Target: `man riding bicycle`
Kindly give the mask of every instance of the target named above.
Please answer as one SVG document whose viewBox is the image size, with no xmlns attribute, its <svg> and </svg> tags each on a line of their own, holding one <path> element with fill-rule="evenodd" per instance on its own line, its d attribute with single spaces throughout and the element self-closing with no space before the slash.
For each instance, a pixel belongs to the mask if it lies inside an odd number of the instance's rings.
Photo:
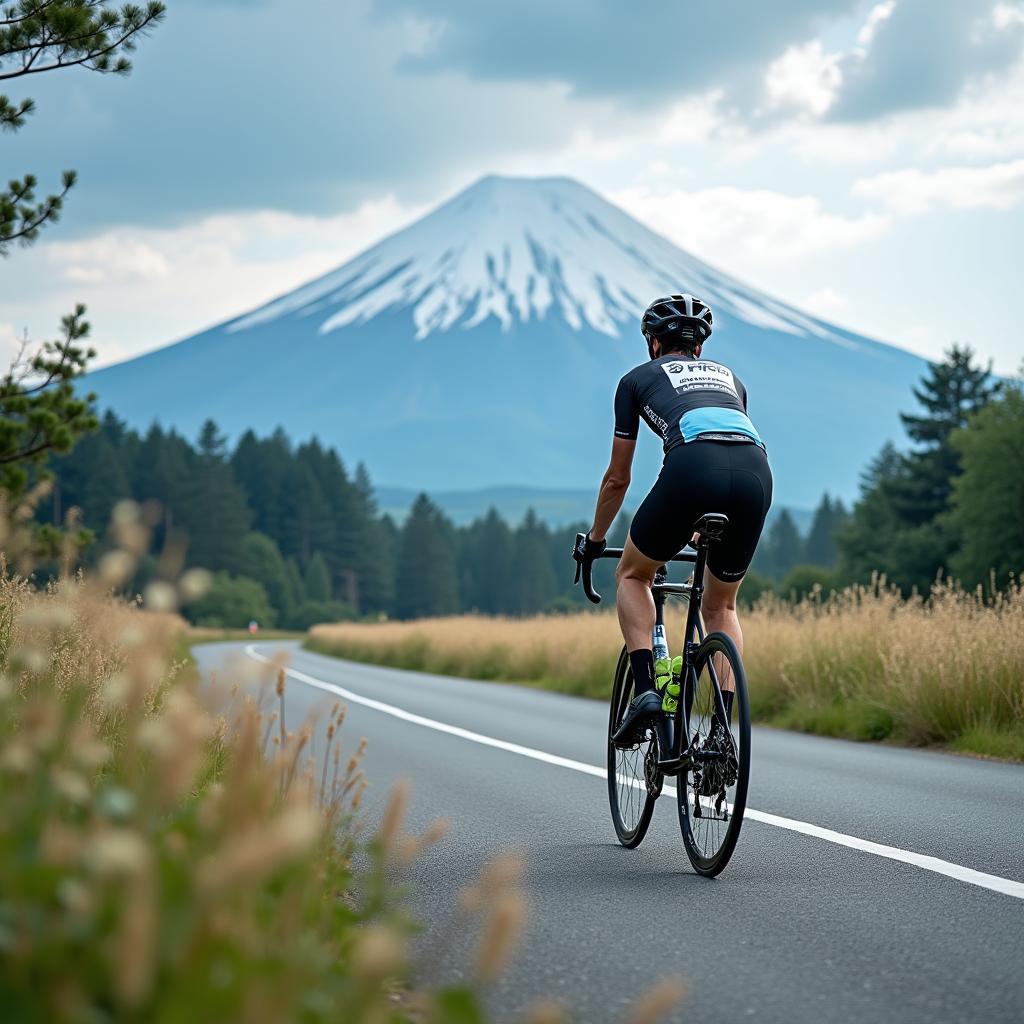
<svg viewBox="0 0 1024 1024">
<path fill-rule="evenodd" d="M 724 513 L 730 522 L 723 538 L 711 551 L 704 580 L 703 615 L 708 632 L 721 631 L 731 637 L 742 655 L 742 634 L 736 610 L 736 596 L 759 540 L 772 497 L 772 477 L 763 442 L 747 414 L 747 389 L 726 365 L 701 358 L 703 346 L 712 333 L 713 315 L 707 304 L 690 295 L 678 294 L 654 300 L 640 320 L 650 358 L 620 379 L 614 399 L 615 429 L 610 463 L 601 483 L 593 525 L 577 553 L 586 562 L 598 557 L 606 546 L 605 537 L 622 505 L 629 484 L 640 418 L 664 439 L 664 460 L 658 479 L 635 514 L 617 571 L 617 613 L 632 668 L 635 696 L 614 739 L 627 744 L 662 707 L 663 692 L 673 677 L 671 663 L 663 658 L 655 664 L 652 643 L 656 612 L 651 586 L 657 570 L 691 539 L 697 520 L 707 512 Z M 724 677 L 721 682 L 727 715 L 731 712 L 734 682 Z"/>
</svg>

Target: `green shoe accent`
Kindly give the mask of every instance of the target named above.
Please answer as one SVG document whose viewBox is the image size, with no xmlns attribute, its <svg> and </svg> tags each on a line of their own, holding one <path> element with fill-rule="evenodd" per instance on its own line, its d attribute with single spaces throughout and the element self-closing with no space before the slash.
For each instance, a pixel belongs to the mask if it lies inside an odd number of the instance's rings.
<svg viewBox="0 0 1024 1024">
<path fill-rule="evenodd" d="M 662 704 L 662 710 L 666 713 L 675 713 L 678 706 L 678 699 L 681 689 L 682 656 L 676 656 L 671 663 L 671 681 L 666 684 Z"/>
<path fill-rule="evenodd" d="M 672 664 L 668 658 L 656 659 L 654 668 L 655 680 L 655 686 L 658 691 L 663 690 L 670 681 L 672 677 Z"/>
</svg>

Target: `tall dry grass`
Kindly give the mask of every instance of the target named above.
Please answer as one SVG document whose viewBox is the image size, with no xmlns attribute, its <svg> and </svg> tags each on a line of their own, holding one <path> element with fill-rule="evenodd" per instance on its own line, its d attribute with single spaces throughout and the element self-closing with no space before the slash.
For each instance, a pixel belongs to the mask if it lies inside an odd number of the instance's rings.
<svg viewBox="0 0 1024 1024">
<path fill-rule="evenodd" d="M 853 587 L 827 597 L 818 592 L 795 605 L 770 596 L 742 615 L 746 662 L 754 712 L 759 719 L 802 730 L 861 739 L 892 739 L 913 745 L 944 744 L 968 751 L 1024 759 L 1024 589 L 1018 584 L 993 598 L 949 584 L 938 585 L 928 599 L 904 600 L 881 580 L 870 587 Z M 322 625 L 311 630 L 308 646 L 315 650 L 357 660 L 450 675 L 525 683 L 598 698 L 607 697 L 621 639 L 614 616 L 608 612 L 518 619 L 464 616 L 400 623 Z M 668 613 L 669 633 L 678 647 L 684 610 L 673 604 Z"/>
<path fill-rule="evenodd" d="M 307 644 L 311 649 L 356 660 L 440 674 L 537 685 L 579 695 L 601 697 L 609 691 L 610 675 L 622 643 L 614 617 L 607 614 L 579 614 L 564 616 L 542 616 L 524 619 L 464 615 L 407 622 L 351 623 L 313 626 Z"/>
<path fill-rule="evenodd" d="M 360 764 L 366 743 L 344 738 L 344 709 L 337 703 L 320 724 L 285 721 L 285 673 L 275 665 L 264 678 L 235 678 L 232 690 L 215 694 L 200 686 L 183 651 L 184 624 L 172 610 L 203 582 L 197 575 L 162 579 L 148 589 L 143 603 L 117 600 L 109 588 L 130 577 L 148 541 L 137 508 L 122 505 L 113 528 L 122 544 L 105 559 L 94 579 L 70 574 L 42 592 L 0 560 L 0 1018 L 20 1022 L 204 1022 L 262 1024 L 343 1020 L 352 1024 L 456 1024 L 483 1021 L 479 993 L 504 970 L 526 922 L 521 863 L 514 856 L 495 859 L 452 911 L 455 930 L 478 929 L 480 944 L 462 983 L 429 986 L 430 964 L 415 963 L 410 942 L 415 930 L 396 877 L 411 860 L 445 836 L 443 822 L 416 836 L 404 830 L 405 788 L 394 790 L 377 831 L 366 835 L 358 807 L 366 784 Z M 28 539 L 0 523 L 0 541 L 23 565 Z M 526 1020 L 557 1022 L 569 1019 L 563 1007 L 542 1000 Z M 323 755 L 319 765 L 309 756 L 315 738 Z"/>
<path fill-rule="evenodd" d="M 893 738 L 912 745 L 945 744 L 974 752 L 1024 759 L 1024 588 L 1018 583 L 992 597 L 948 583 L 937 584 L 928 598 L 904 599 L 880 580 L 871 586 L 850 588 L 827 598 L 818 593 L 792 606 L 773 598 L 761 602 L 748 621 L 745 660 L 752 683 L 755 710 L 762 716 L 799 729 L 863 739 Z"/>
<path fill-rule="evenodd" d="M 257 682 L 223 699 L 217 711 L 181 656 L 182 622 L 171 609 L 196 586 L 196 578 L 159 581 L 145 595 L 154 612 L 110 596 L 110 583 L 129 577 L 147 540 L 135 508 L 121 507 L 114 532 L 125 541 L 104 563 L 96 580 L 69 574 L 43 591 L 0 563 L 0 1002 L 4 1019 L 28 1022 L 117 1021 L 371 1022 L 413 1019 L 412 994 L 395 1001 L 412 963 L 408 943 L 413 929 L 393 878 L 395 870 L 442 834 L 438 828 L 421 837 L 404 833 L 398 796 L 377 835 L 362 837 L 356 814 L 365 783 L 360 766 L 363 745 L 342 744 L 340 705 L 321 724 L 327 752 L 319 771 L 309 756 L 313 724 L 285 728 L 283 674 L 268 682 L 280 710 L 272 712 L 247 695 Z M 444 1000 L 475 1008 L 475 991 L 467 986 L 421 994 L 415 1020 L 454 1021 Z M 354 868 L 355 851 L 364 850 L 366 867 Z M 8 532 L 6 542 L 16 552 L 18 536 Z"/>
</svg>

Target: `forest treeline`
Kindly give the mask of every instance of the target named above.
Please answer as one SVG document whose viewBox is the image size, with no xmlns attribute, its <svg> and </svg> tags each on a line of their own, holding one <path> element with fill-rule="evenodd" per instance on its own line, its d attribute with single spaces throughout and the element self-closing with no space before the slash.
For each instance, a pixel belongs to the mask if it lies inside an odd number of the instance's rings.
<svg viewBox="0 0 1024 1024">
<path fill-rule="evenodd" d="M 295 445 L 281 429 L 263 438 L 248 430 L 231 449 L 213 421 L 205 422 L 195 443 L 157 425 L 140 435 L 108 411 L 97 431 L 83 438 L 69 455 L 52 460 L 56 486 L 38 518 L 58 524 L 73 505 L 97 535 L 86 556 L 97 559 L 105 547 L 102 532 L 117 502 L 127 496 L 149 506 L 154 519 L 157 550 L 169 542 L 184 548 L 184 563 L 214 572 L 212 589 L 187 611 L 197 623 L 238 626 L 254 619 L 263 625 L 304 628 L 315 622 L 370 616 L 409 618 L 466 611 L 519 615 L 585 606 L 579 588 L 572 587 L 569 554 L 580 523 L 554 529 L 530 512 L 520 524 L 509 524 L 495 509 L 467 526 L 456 526 L 426 494 L 419 496 L 402 524 L 379 512 L 367 468 L 348 469 L 337 452 L 313 440 Z M 1024 400 L 1016 385 L 997 385 L 966 349 L 954 347 L 944 362 L 933 364 L 914 394 L 920 410 L 902 416 L 912 446 L 906 453 L 887 445 L 864 473 L 860 498 L 851 509 L 825 494 L 804 536 L 786 509 L 773 517 L 742 592 L 748 602 L 769 588 L 786 596 L 861 581 L 880 571 L 906 591 L 927 591 L 939 572 L 953 573 L 969 584 L 984 582 L 993 570 L 999 583 L 1024 566 Z M 609 595 L 615 590 L 610 563 L 601 563 L 595 580 Z M 139 590 L 157 569 L 156 559 L 142 565 L 133 586 Z M 612 534 L 613 544 L 622 542 L 629 517 L 621 516 Z"/>
</svg>

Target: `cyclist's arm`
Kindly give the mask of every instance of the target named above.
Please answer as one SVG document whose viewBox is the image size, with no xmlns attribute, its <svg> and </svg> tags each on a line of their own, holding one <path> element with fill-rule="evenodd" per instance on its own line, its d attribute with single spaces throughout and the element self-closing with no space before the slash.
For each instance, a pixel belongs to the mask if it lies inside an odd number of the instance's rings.
<svg viewBox="0 0 1024 1024">
<path fill-rule="evenodd" d="M 591 539 L 599 541 L 604 539 L 622 506 L 631 479 L 631 469 L 636 443 L 636 439 L 624 439 L 617 437 L 613 440 L 612 452 L 609 466 L 603 477 L 598 497 L 593 526 L 590 532 Z"/>
<path fill-rule="evenodd" d="M 590 532 L 591 538 L 597 542 L 604 539 L 623 503 L 631 478 L 631 469 L 639 427 L 639 414 L 631 382 L 627 375 L 619 383 L 615 397 L 615 433 L 609 465 L 603 477 L 598 497 L 593 526 Z"/>
</svg>

